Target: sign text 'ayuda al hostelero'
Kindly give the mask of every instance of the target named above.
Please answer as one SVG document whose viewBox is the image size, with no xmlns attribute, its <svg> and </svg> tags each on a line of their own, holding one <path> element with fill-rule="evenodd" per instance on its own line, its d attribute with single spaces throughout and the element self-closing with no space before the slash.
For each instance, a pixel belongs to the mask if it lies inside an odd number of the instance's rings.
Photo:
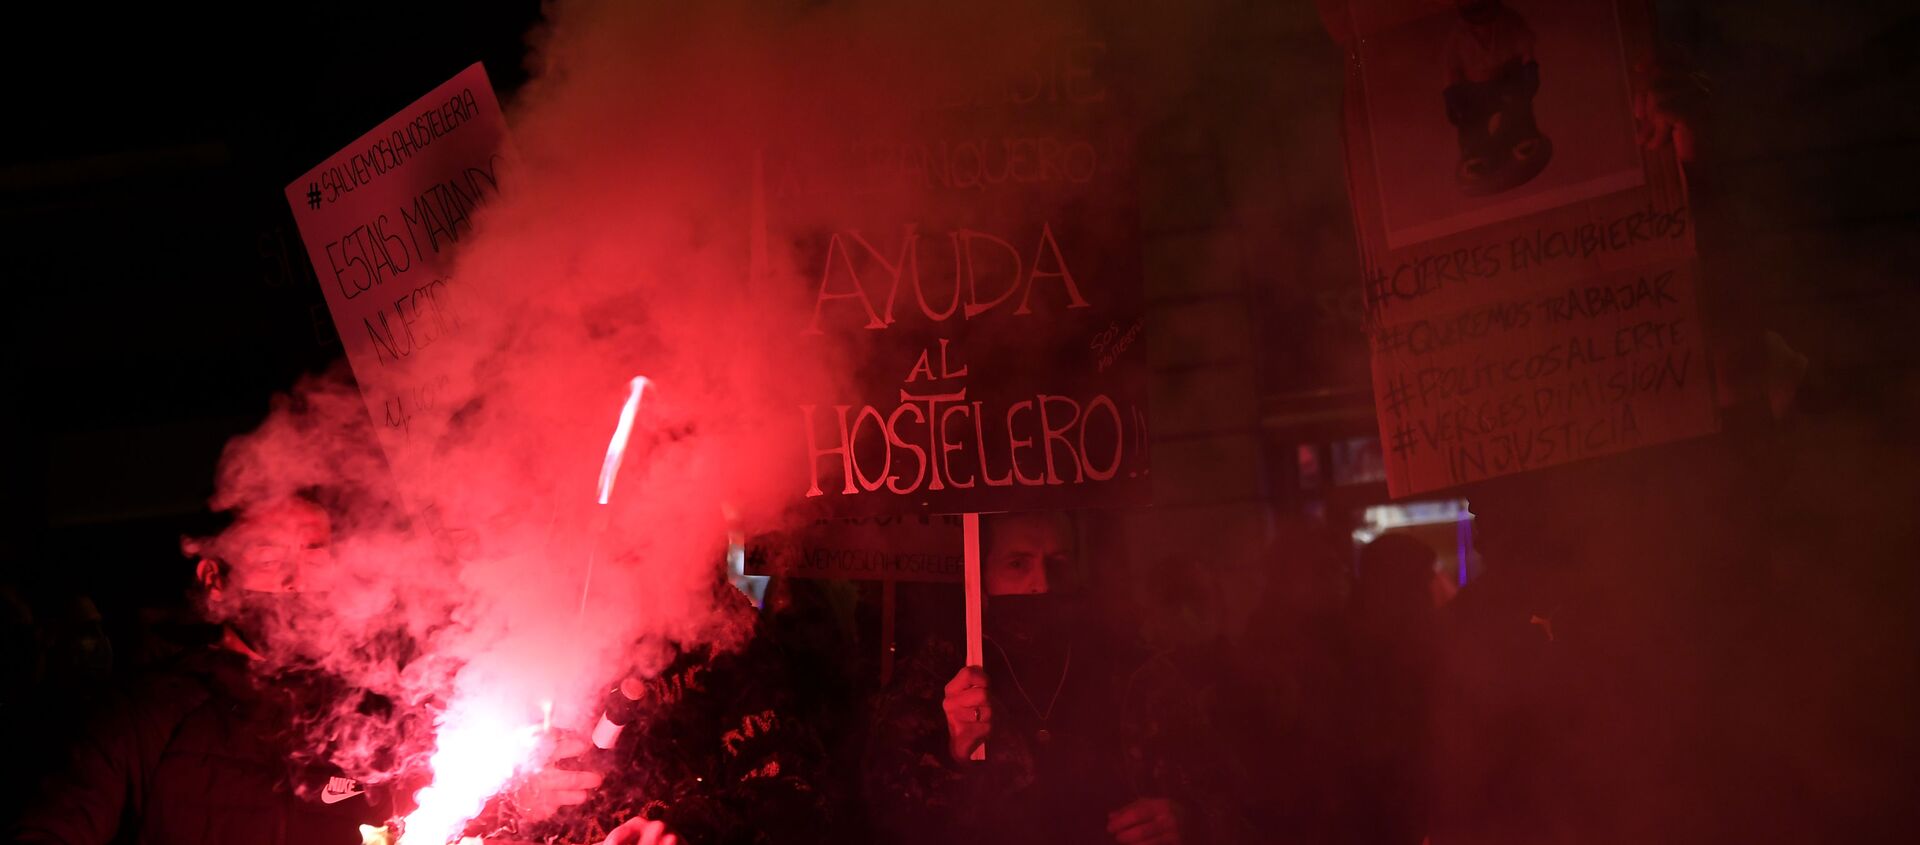
<svg viewBox="0 0 1920 845">
<path fill-rule="evenodd" d="M 764 188 L 775 229 L 785 215 L 834 222 L 804 231 L 794 247 L 813 305 L 796 334 L 804 347 L 852 351 L 850 388 L 797 408 L 808 467 L 804 497 L 830 514 L 993 511 L 1147 504 L 1150 497 L 1144 363 L 1131 170 L 1112 92 L 1101 69 L 1106 47 L 1094 38 L 1058 39 L 1035 51 L 1035 66 L 1014 73 L 1055 79 L 1053 86 L 996 80 L 975 90 L 931 97 L 923 120 L 894 139 L 849 141 L 830 161 L 767 151 Z"/>
</svg>

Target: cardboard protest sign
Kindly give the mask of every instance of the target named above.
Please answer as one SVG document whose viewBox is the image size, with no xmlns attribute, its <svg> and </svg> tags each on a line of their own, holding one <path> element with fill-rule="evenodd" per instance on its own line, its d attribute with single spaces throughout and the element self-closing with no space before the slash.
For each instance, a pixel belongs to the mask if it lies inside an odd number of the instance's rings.
<svg viewBox="0 0 1920 845">
<path fill-rule="evenodd" d="M 1683 178 L 1671 147 L 1645 148 L 1636 133 L 1631 69 L 1646 64 L 1651 42 L 1644 8 L 1616 0 L 1489 0 L 1436 6 L 1421 0 L 1350 0 L 1337 23 L 1350 33 L 1347 122 L 1349 181 L 1361 246 L 1377 411 L 1392 495 L 1409 495 L 1712 432 L 1717 428 L 1706 346 L 1696 306 L 1693 230 Z"/>
<path fill-rule="evenodd" d="M 844 389 L 796 409 L 796 452 L 808 465 L 805 488 L 793 491 L 825 514 L 848 515 L 896 512 L 946 513 L 1146 504 L 1150 497 L 1142 311 L 1131 156 L 1100 40 L 1081 34 L 1043 39 L 1014 79 L 977 80 L 966 90 L 929 92 L 908 129 L 831 143 L 767 148 L 760 187 L 770 231 L 805 233 L 789 246 L 813 307 L 794 331 L 804 353 L 827 355 L 853 349 Z"/>
<path fill-rule="evenodd" d="M 450 412 L 436 401 L 448 388 L 444 375 L 428 376 L 422 361 L 460 331 L 466 309 L 458 283 L 447 275 L 453 251 L 472 228 L 471 216 L 499 193 L 508 140 L 505 122 L 482 65 L 474 64 L 365 134 L 288 186 L 287 196 L 348 359 L 380 436 L 381 444 L 403 492 L 426 477 L 428 446 Z"/>
<path fill-rule="evenodd" d="M 959 584 L 962 579 L 963 554 L 962 519 L 956 516 L 891 515 L 885 516 L 819 520 L 796 532 L 755 541 L 764 554 L 750 556 L 746 574 L 811 578 Z"/>
</svg>

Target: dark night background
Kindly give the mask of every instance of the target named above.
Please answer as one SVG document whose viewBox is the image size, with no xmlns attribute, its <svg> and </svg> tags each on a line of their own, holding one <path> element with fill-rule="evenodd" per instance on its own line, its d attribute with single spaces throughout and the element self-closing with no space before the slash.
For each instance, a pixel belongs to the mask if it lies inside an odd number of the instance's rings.
<svg viewBox="0 0 1920 845">
<path fill-rule="evenodd" d="M 5 355 L 0 394 L 1 562 L 32 592 L 89 592 L 113 626 L 133 607 L 186 590 L 191 570 L 178 538 L 214 524 L 205 504 L 222 444 L 259 423 L 272 396 L 340 358 L 340 348 L 282 193 L 287 182 L 466 65 L 483 60 L 510 113 L 539 4 L 439 2 L 217 12 L 144 7 L 132 12 L 59 3 L 9 11 L 5 132 L 0 132 L 0 217 L 5 233 Z M 1197 38 L 1195 92 L 1151 131 L 1142 202 L 1158 390 L 1203 397 L 1173 404 L 1155 447 L 1156 469 L 1190 460 L 1192 472 L 1171 470 L 1161 490 L 1177 508 L 1207 506 L 1212 517 L 1319 512 L 1339 526 L 1357 506 L 1386 501 L 1383 483 L 1334 490 L 1301 477 L 1299 455 L 1375 434 L 1358 313 L 1357 265 L 1340 159 L 1340 57 L 1310 4 L 1218 0 Z M 1813 363 L 1814 406 L 1835 421 L 1796 462 L 1872 468 L 1867 443 L 1915 444 L 1920 195 L 1920 12 L 1908 3 L 1658 2 L 1662 39 L 1680 46 L 1714 85 L 1700 162 L 1692 170 L 1707 281 L 1701 312 L 1729 337 L 1773 330 Z M 1866 622 L 1827 680 L 1866 695 L 1912 692 L 1912 549 L 1881 546 L 1828 595 L 1837 603 L 1872 596 L 1873 604 L 1821 612 Z M 1867 792 L 1894 796 L 1917 782 L 1890 757 L 1916 746 L 1897 699 L 1831 705 L 1825 715 L 1875 727 L 1831 734 L 1873 762 L 1850 769 L 1889 776 Z M 1837 473 L 1825 518 L 1876 524 L 1915 520 L 1909 478 L 1862 485 L 1872 472 Z M 1205 255 L 1196 278 L 1156 283 L 1155 255 Z"/>
<path fill-rule="evenodd" d="M 86 580 L 110 572 L 150 578 L 169 570 L 175 524 L 200 512 L 221 443 L 258 422 L 270 395 L 340 354 L 280 190 L 291 178 L 469 62 L 484 61 L 505 102 L 526 75 L 523 56 L 540 11 L 536 3 L 413 3 L 368 10 L 334 6 L 227 12 L 146 9 L 89 13 L 65 5 L 16 10 L 8 46 L 10 130 L 0 134 L 0 211 L 7 228 L 5 531 L 6 556 Z M 1686 48 L 1715 84 L 1706 153 L 1694 173 L 1704 204 L 1723 215 L 1702 221 L 1702 249 L 1717 280 L 1713 319 L 1777 329 L 1857 402 L 1877 402 L 1914 362 L 1907 326 L 1916 310 L 1915 161 L 1920 135 L 1914 104 L 1916 15 L 1897 4 L 1661 3 L 1663 37 Z M 1369 430 L 1348 218 L 1337 170 L 1338 56 L 1306 3 L 1281 13 L 1250 3 L 1222 3 L 1203 38 L 1215 48 L 1193 62 L 1209 89 L 1174 119 L 1216 130 L 1212 138 L 1168 158 L 1191 194 L 1236 192 L 1235 143 L 1270 144 L 1288 157 L 1265 165 L 1296 187 L 1289 207 L 1243 211 L 1242 229 L 1277 222 L 1279 232 L 1245 239 L 1232 292 L 1257 314 L 1251 357 L 1276 486 L 1285 488 L 1294 443 Z M 1270 107 L 1239 111 L 1237 136 L 1209 118 L 1210 99 L 1251 99 Z M 1181 196 L 1167 206 L 1217 204 L 1218 196 Z M 1259 92 L 1278 76 L 1298 95 Z M 1145 208 L 1146 217 L 1177 217 L 1182 209 Z"/>
<path fill-rule="evenodd" d="M 5 391 L 6 565 L 35 570 L 24 579 L 50 589 L 77 587 L 93 592 L 110 619 L 120 601 L 156 590 L 180 590 L 191 571 L 177 551 L 179 533 L 204 526 L 213 468 L 225 439 L 258 425 L 271 395 L 340 358 L 340 347 L 280 190 L 301 172 L 471 62 L 482 61 L 503 91 L 523 81 L 526 34 L 540 18 L 536 3 L 432 4 L 280 10 L 278 3 L 241 13 L 163 8 L 91 13 L 56 4 L 21 11 L 9 29 L 11 128 L 0 141 L 0 205 L 8 240 Z"/>
</svg>

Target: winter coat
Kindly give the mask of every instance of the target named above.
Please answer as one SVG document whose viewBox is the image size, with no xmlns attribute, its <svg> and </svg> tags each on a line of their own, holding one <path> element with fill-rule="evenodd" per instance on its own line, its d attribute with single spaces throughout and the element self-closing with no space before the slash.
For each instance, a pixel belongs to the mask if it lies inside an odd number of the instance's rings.
<svg viewBox="0 0 1920 845">
<path fill-rule="evenodd" d="M 395 809 L 380 790 L 370 791 L 335 768 L 309 762 L 289 751 L 289 702 L 297 699 L 286 686 L 257 683 L 244 656 L 220 648 L 194 651 L 108 696 L 58 769 L 45 776 L 41 790 L 11 831 L 11 841 L 25 845 L 241 845 L 358 845 L 360 824 L 382 824 Z"/>
</svg>

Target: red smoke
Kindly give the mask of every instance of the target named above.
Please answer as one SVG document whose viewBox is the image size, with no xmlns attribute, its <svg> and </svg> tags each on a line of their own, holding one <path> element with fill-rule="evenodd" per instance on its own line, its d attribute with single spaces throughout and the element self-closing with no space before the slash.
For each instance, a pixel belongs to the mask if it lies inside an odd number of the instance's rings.
<svg viewBox="0 0 1920 845">
<path fill-rule="evenodd" d="M 714 606 L 730 509 L 748 531 L 778 528 L 806 487 L 795 408 L 832 394 L 855 350 L 796 352 L 814 303 L 813 281 L 796 269 L 792 248 L 839 211 L 811 204 L 822 220 L 770 224 L 764 244 L 751 235 L 765 210 L 754 190 L 759 152 L 771 144 L 800 158 L 838 159 L 858 140 L 903 132 L 937 102 L 997 97 L 993 69 L 1042 31 L 1070 26 L 1067 15 L 977 7 L 950 13 L 904 15 L 887 5 L 559 3 L 537 37 L 535 77 L 508 110 L 518 162 L 503 175 L 500 197 L 479 211 L 445 288 L 461 327 L 412 364 L 446 384 L 437 403 L 451 418 L 434 442 L 435 476 L 392 483 L 356 390 L 344 377 L 315 378 L 296 387 L 259 430 L 230 444 L 220 469 L 216 508 L 254 511 L 304 491 L 334 513 L 332 560 L 323 582 L 281 604 L 266 647 L 274 664 L 308 658 L 358 687 L 438 708 L 442 758 L 451 737 L 480 726 L 505 742 L 552 700 L 555 726 L 585 728 L 593 722 L 594 689 L 627 672 L 624 651 L 643 633 L 726 646 L 745 633 Z M 429 748 L 421 730 L 366 719 L 344 707 L 309 726 L 313 748 L 367 781 L 391 778 Z M 607 444 L 636 375 L 650 380 L 610 503 L 594 501 Z M 451 828 L 482 794 L 454 800 L 427 829 Z M 213 544 L 245 566 L 239 527 Z M 507 759 L 460 763 L 462 770 L 530 764 L 518 749 Z M 218 609 L 243 615 L 246 596 L 229 592 Z M 589 557 L 596 561 L 590 597 L 580 603 Z M 292 529 L 254 518 L 247 533 Z"/>
</svg>

